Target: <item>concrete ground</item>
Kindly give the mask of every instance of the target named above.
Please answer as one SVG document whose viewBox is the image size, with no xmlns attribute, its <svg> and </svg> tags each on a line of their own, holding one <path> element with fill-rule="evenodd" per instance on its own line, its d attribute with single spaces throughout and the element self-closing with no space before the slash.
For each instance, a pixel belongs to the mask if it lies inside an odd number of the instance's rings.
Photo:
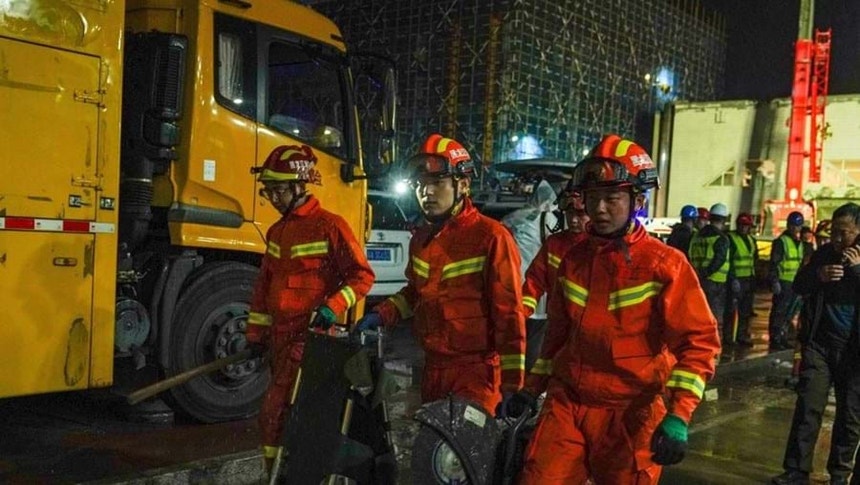
<svg viewBox="0 0 860 485">
<path fill-rule="evenodd" d="M 104 393 L 66 393 L 0 401 L 0 483 L 131 483 L 140 484 L 171 483 L 259 483 L 262 471 L 257 447 L 258 431 L 254 420 L 208 425 L 174 421 L 161 424 L 129 422 L 118 398 Z M 790 371 L 791 350 L 768 354 L 766 333 L 767 295 L 760 295 L 753 335 L 756 345 L 752 348 L 725 348 L 715 379 L 709 386 L 706 400 L 695 413 L 690 433 L 690 452 L 681 464 L 665 469 L 661 484 L 711 484 L 768 483 L 768 478 L 781 472 L 781 461 L 793 409 L 794 393 L 783 384 Z M 410 417 L 419 404 L 415 374 L 420 365 L 420 354 L 407 328 L 399 328 L 390 336 L 386 358 L 404 388 L 389 401 L 403 485 L 409 483 L 410 445 L 418 426 Z M 815 462 L 815 481 L 826 483 L 825 465 L 832 417 L 830 408 L 820 437 Z"/>
</svg>

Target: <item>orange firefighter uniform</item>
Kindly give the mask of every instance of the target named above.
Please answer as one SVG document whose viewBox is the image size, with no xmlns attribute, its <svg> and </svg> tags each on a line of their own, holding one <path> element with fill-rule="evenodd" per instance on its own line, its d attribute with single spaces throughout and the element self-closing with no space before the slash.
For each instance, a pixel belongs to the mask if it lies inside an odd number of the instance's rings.
<svg viewBox="0 0 860 485">
<path fill-rule="evenodd" d="M 552 290 L 560 263 L 569 250 L 579 242 L 588 238 L 585 232 L 573 233 L 568 230 L 550 235 L 546 240 L 533 260 L 526 272 L 522 291 L 523 295 L 523 306 L 526 318 L 530 317 L 534 313 L 540 299 L 544 293 L 548 293 Z"/>
<path fill-rule="evenodd" d="M 694 271 L 683 253 L 648 235 L 636 218 L 635 198 L 659 184 L 655 165 L 643 148 L 616 135 L 607 135 L 574 170 L 570 186 L 589 200 L 591 190 L 602 190 L 604 195 L 628 189 L 630 196 L 630 214 L 625 226 L 608 234 L 599 235 L 593 225 L 588 227 L 589 238 L 567 253 L 560 265 L 548 305 L 548 327 L 539 358 L 530 371 L 524 392 L 532 396 L 548 391 L 535 432 L 526 454 L 521 484 L 583 484 L 591 477 L 596 483 L 627 484 L 657 484 L 662 467 L 653 460 L 675 464 L 683 458 L 687 425 L 714 370 L 714 360 L 720 347 L 714 319 Z M 605 227 L 610 202 L 594 197 L 597 206 L 588 210 L 603 214 Z M 663 402 L 666 395 L 670 416 Z"/>
<path fill-rule="evenodd" d="M 344 218 L 322 209 L 318 200 L 310 194 L 306 203 L 294 209 L 270 228 L 267 235 L 267 252 L 263 258 L 260 274 L 254 289 L 246 334 L 249 342 L 264 342 L 271 351 L 271 381 L 262 405 L 259 420 L 265 454 L 274 453 L 280 444 L 285 410 L 289 408 L 289 398 L 301 360 L 305 337 L 312 312 L 321 305 L 326 305 L 336 314 L 342 314 L 367 294 L 374 280 L 374 275 L 358 242 Z"/>
<path fill-rule="evenodd" d="M 503 392 L 514 392 L 522 387 L 525 361 L 525 323 L 521 304 L 520 257 L 510 233 L 499 223 L 479 213 L 468 198 L 464 198 L 462 210 L 440 225 L 426 225 L 417 230 L 410 243 L 410 260 L 406 268 L 407 286 L 375 308 L 386 326 L 395 325 L 399 320 L 414 316 L 413 332 L 425 351 L 425 363 L 421 393 L 423 402 L 431 402 L 443 398 L 452 393 L 480 404 L 488 413 L 493 414 Z"/>
</svg>

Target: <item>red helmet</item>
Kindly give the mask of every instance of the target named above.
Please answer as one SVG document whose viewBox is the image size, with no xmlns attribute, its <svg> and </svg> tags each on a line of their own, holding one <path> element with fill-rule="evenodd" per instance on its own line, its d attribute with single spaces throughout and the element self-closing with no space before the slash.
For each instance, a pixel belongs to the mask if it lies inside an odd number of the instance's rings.
<svg viewBox="0 0 860 485">
<path fill-rule="evenodd" d="M 292 145 L 288 146 L 283 145 L 277 147 L 271 152 L 258 172 L 260 173 L 259 181 L 263 182 L 268 181 L 276 182 L 283 181 L 293 181 L 304 182 L 321 185 L 321 174 L 314 168 L 317 162 L 317 158 L 310 147 L 306 145 Z"/>
<path fill-rule="evenodd" d="M 407 163 L 408 177 L 413 179 L 422 174 L 441 177 L 451 176 L 458 177 L 468 177 L 474 174 L 475 167 L 467 150 L 458 142 L 450 138 L 446 138 L 439 134 L 432 134 L 427 138 L 418 154 L 412 157 Z"/>
<path fill-rule="evenodd" d="M 703 207 L 698 207 L 697 209 L 698 217 L 699 219 L 708 220 L 710 219 L 710 213 L 708 209 Z"/>
<path fill-rule="evenodd" d="M 736 221 L 736 226 L 750 226 L 754 225 L 752 216 L 749 213 L 743 212 L 737 216 Z"/>
<path fill-rule="evenodd" d="M 573 174 L 569 187 L 577 191 L 601 187 L 621 187 L 628 186 L 640 193 L 659 186 L 658 174 L 655 165 L 650 157 L 642 147 L 631 141 L 614 134 L 605 136 L 592 150 L 588 157 L 579 163 L 574 169 Z"/>
</svg>

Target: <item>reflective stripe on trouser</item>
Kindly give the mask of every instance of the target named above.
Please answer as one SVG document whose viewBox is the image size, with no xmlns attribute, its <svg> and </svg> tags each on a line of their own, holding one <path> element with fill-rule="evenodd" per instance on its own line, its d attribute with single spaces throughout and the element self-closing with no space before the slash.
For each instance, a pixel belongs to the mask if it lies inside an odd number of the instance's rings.
<svg viewBox="0 0 860 485">
<path fill-rule="evenodd" d="M 425 366 L 422 377 L 421 390 L 422 404 L 446 398 L 450 392 L 457 396 L 474 402 L 482 406 L 491 416 L 495 416 L 495 408 L 501 400 L 500 385 L 500 365 L 484 362 L 476 362 L 450 367 L 435 367 Z"/>
<path fill-rule="evenodd" d="M 792 318 L 799 308 L 796 302 L 798 297 L 793 291 L 790 284 L 782 282 L 781 287 L 781 294 L 773 296 L 771 309 L 769 319 L 769 336 L 770 342 L 785 341 L 788 337 L 788 333 Z"/>
<path fill-rule="evenodd" d="M 644 402 L 631 404 L 625 408 L 606 408 L 586 406 L 572 401 L 561 383 L 554 381 L 551 385 L 532 439 L 526 451 L 524 468 L 519 485 L 573 485 L 584 484 L 589 477 L 597 484 L 631 485 L 657 484 L 662 468 L 652 461 L 650 446 L 652 434 L 666 412 L 661 396 L 655 396 Z"/>
<path fill-rule="evenodd" d="M 272 359 L 270 363 L 270 382 L 263 401 L 258 419 L 261 435 L 262 446 L 280 446 L 282 443 L 283 425 L 285 421 L 284 417 L 290 406 L 290 400 L 295 380 L 301 361 L 304 346 L 304 342 L 278 341 L 278 337 L 272 337 Z"/>
</svg>

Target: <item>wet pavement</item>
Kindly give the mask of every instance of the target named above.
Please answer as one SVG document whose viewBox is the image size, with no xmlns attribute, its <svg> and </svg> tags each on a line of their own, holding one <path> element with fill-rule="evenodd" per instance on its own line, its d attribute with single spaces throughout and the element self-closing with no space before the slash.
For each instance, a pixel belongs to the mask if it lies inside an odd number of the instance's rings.
<svg viewBox="0 0 860 485">
<path fill-rule="evenodd" d="M 257 448 L 258 432 L 255 419 L 209 426 L 172 420 L 164 424 L 131 422 L 120 397 L 109 392 L 69 393 L 0 400 L 0 483 L 259 483 L 262 472 Z M 794 393 L 783 384 L 790 373 L 791 350 L 768 354 L 767 346 L 768 295 L 758 295 L 753 331 L 754 347 L 726 347 L 715 379 L 709 386 L 706 399 L 695 413 L 690 433 L 690 452 L 682 464 L 665 469 L 661 484 L 717 484 L 768 483 L 769 477 L 781 473 L 781 462 L 794 404 Z M 420 354 L 407 327 L 397 329 L 388 339 L 387 362 L 405 388 L 389 401 L 403 484 L 409 484 L 410 446 L 418 425 L 409 418 L 419 404 L 415 376 L 420 366 Z M 826 484 L 825 467 L 833 408 L 829 407 L 816 452 L 814 480 Z M 157 417 L 162 410 L 156 410 L 151 415 Z"/>
</svg>

